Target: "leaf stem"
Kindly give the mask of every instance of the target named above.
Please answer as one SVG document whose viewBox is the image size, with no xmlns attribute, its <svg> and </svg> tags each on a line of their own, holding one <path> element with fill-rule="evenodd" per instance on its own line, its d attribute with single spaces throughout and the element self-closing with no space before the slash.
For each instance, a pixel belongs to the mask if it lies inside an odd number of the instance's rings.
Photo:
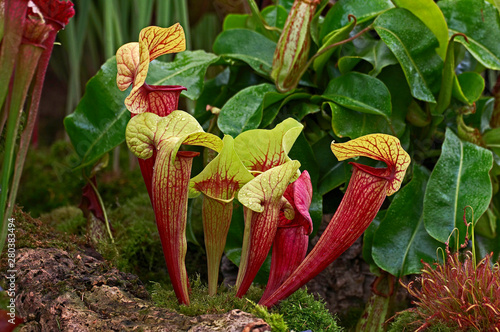
<svg viewBox="0 0 500 332">
<path fill-rule="evenodd" d="M 95 193 L 102 210 L 105 221 L 105 223 L 107 231 L 113 245 L 115 243 L 114 238 L 111 232 L 110 225 L 106 210 L 101 196 L 97 188 L 94 184 L 93 181 L 90 180 L 85 173 L 86 172 L 82 172 L 85 179 L 90 185 Z"/>
</svg>

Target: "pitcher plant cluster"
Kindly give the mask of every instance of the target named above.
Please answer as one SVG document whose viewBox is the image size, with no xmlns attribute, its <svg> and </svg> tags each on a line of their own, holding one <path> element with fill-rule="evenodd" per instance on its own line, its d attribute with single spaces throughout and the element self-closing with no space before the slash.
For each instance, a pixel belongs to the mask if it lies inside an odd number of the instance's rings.
<svg viewBox="0 0 500 332">
<path fill-rule="evenodd" d="M 217 290 L 219 267 L 232 217 L 233 203 L 236 198 L 243 206 L 245 223 L 241 258 L 236 285 L 238 298 L 244 296 L 272 248 L 271 270 L 268 284 L 260 303 L 270 307 L 291 294 L 329 265 L 359 237 L 374 218 L 386 196 L 391 195 L 399 189 L 410 161 L 409 155 L 403 150 L 397 138 L 383 134 L 372 134 L 344 143 L 332 143 L 331 148 L 336 157 L 341 160 L 362 156 L 384 162 L 388 166 L 380 169 L 352 162 L 354 171 L 342 202 L 329 225 L 312 251 L 307 255 L 308 236 L 312 231 L 312 222 L 309 212 L 312 196 L 311 180 L 307 170 L 300 171 L 301 163 L 287 156 L 303 128 L 301 123 L 289 117 L 271 129 L 255 129 L 246 131 L 235 137 L 226 134 L 222 139 L 213 134 L 205 132 L 196 119 L 187 112 L 176 110 L 180 93 L 185 88 L 178 86 L 155 86 L 146 84 L 149 62 L 161 55 L 183 51 L 185 46 L 183 29 L 178 23 L 168 28 L 148 27 L 140 31 L 139 42 L 123 45 L 117 52 L 117 85 L 123 91 L 133 86 L 124 103 L 132 115 L 126 129 L 126 142 L 131 151 L 139 158 L 142 173 L 153 207 L 167 267 L 175 293 L 180 303 L 189 305 L 189 283 L 185 265 L 187 245 L 186 228 L 188 198 L 203 196 L 202 216 L 208 265 L 209 293 L 213 296 Z M 200 153 L 184 150 L 189 145 L 203 146 L 218 153 L 197 176 L 191 177 L 192 160 Z"/>
</svg>

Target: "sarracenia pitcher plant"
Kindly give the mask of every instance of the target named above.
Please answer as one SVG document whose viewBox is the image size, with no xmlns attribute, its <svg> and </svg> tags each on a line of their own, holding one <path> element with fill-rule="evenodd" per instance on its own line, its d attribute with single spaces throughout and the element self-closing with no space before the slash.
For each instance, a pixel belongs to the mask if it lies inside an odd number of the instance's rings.
<svg viewBox="0 0 500 332">
<path fill-rule="evenodd" d="M 182 27 L 178 23 L 168 28 L 162 28 L 153 26 L 142 29 L 139 36 L 139 42 L 128 43 L 119 48 L 116 54 L 117 64 L 117 84 L 119 89 L 124 91 L 132 84 L 132 90 L 125 100 L 125 104 L 132 116 L 146 112 L 154 113 L 160 116 L 165 116 L 176 110 L 181 92 L 186 88 L 182 86 L 156 85 L 147 85 L 146 80 L 150 61 L 161 55 L 180 52 L 185 50 L 185 35 Z M 152 156 L 147 159 L 139 159 L 140 168 L 151 200 L 152 200 L 152 190 L 151 186 L 153 173 L 153 168 L 157 153 L 154 150 Z"/>
<path fill-rule="evenodd" d="M 249 171 L 243 164 L 234 150 L 234 142 L 232 136 L 226 135 L 223 140 L 224 145 L 219 155 L 212 160 L 201 173 L 192 179 L 190 183 L 191 191 L 191 197 L 195 197 L 202 193 L 203 199 L 202 216 L 208 268 L 208 286 L 210 295 L 216 295 L 220 261 L 225 247 L 226 239 L 231 221 L 233 208 L 233 201 L 239 189 L 245 184 L 253 179 L 252 175 Z"/>
<path fill-rule="evenodd" d="M 187 245 L 185 233 L 186 229 L 188 194 L 192 160 L 199 153 L 188 151 L 179 151 L 181 144 L 205 146 L 217 151 L 222 149 L 222 141 L 218 137 L 204 132 L 202 128 L 192 116 L 182 111 L 175 111 L 164 118 L 152 113 L 142 113 L 131 119 L 126 129 L 126 141 L 131 151 L 138 157 L 142 159 L 152 158 L 153 150 L 157 152 L 152 179 L 152 201 L 159 233 L 168 270 L 176 296 L 182 304 L 189 305 L 188 280 L 185 265 L 185 258 Z"/>
<path fill-rule="evenodd" d="M 328 226 L 313 249 L 301 264 L 275 292 L 267 298 L 260 301 L 260 304 L 270 307 L 290 295 L 318 274 L 354 243 L 357 238 L 361 235 L 375 217 L 386 197 L 391 195 L 398 191 L 410 161 L 410 157 L 402 148 L 398 139 L 390 135 L 378 134 L 372 134 L 339 144 L 332 143 L 331 149 L 339 160 L 344 160 L 355 157 L 362 156 L 385 162 L 388 166 L 384 168 L 375 168 L 352 162 L 353 168 L 353 173 L 346 192 L 341 203 Z"/>
</svg>

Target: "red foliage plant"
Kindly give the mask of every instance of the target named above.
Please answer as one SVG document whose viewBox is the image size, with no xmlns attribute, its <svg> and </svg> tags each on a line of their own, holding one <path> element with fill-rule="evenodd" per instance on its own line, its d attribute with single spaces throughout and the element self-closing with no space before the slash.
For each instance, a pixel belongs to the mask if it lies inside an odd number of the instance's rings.
<svg viewBox="0 0 500 332">
<path fill-rule="evenodd" d="M 423 262 L 422 274 L 416 281 L 404 286 L 415 299 L 414 303 L 417 307 L 410 310 L 417 314 L 419 318 L 415 323 L 422 325 L 415 331 L 423 331 L 428 327 L 439 322 L 451 327 L 456 327 L 458 331 L 466 331 L 473 329 L 480 331 L 500 331 L 500 267 L 498 263 L 491 265 L 492 252 L 478 263 L 475 268 L 473 255 L 470 251 L 466 252 L 462 260 L 459 252 L 451 253 L 447 247 L 447 258 L 445 264 L 434 263 L 434 269 L 430 264 Z M 419 283 L 420 287 L 415 287 L 415 283 Z"/>
</svg>

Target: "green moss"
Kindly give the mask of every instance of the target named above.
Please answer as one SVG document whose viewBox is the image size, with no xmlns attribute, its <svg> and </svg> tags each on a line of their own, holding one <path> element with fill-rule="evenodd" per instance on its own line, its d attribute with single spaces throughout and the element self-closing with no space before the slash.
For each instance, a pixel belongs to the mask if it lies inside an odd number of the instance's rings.
<svg viewBox="0 0 500 332">
<path fill-rule="evenodd" d="M 17 197 L 17 203 L 22 206 L 34 216 L 39 217 L 41 213 L 48 212 L 58 207 L 78 204 L 81 196 L 81 189 L 85 184 L 79 172 L 73 172 L 72 167 L 76 166 L 79 158 L 74 152 L 69 142 L 62 141 L 58 141 L 50 147 L 42 147 L 35 149 L 31 149 L 27 156 Z"/>
<path fill-rule="evenodd" d="M 87 222 L 82 212 L 79 207 L 73 206 L 66 206 L 64 207 L 57 208 L 49 213 L 42 214 L 40 218 L 43 222 L 54 227 L 57 231 L 83 236 L 86 232 L 86 224 Z"/>
<path fill-rule="evenodd" d="M 251 313 L 267 322 L 271 328 L 272 331 L 281 332 L 286 332 L 290 330 L 282 315 L 278 313 L 270 313 L 265 306 L 257 305 L 253 301 L 248 301 L 255 307 L 251 311 Z"/>
<path fill-rule="evenodd" d="M 307 293 L 306 289 L 302 289 L 291 295 L 288 299 L 281 302 L 279 306 L 273 308 L 268 311 L 265 307 L 256 304 L 262 295 L 263 290 L 255 286 L 251 286 L 245 298 L 240 299 L 235 296 L 236 289 L 220 286 L 216 296 L 209 296 L 207 287 L 201 280 L 198 275 L 196 279 L 191 280 L 190 306 L 179 305 L 173 290 L 164 287 L 158 283 L 152 282 L 151 293 L 152 298 L 156 305 L 170 309 L 189 316 L 195 316 L 205 314 L 222 314 L 234 309 L 239 309 L 251 313 L 267 322 L 271 327 L 273 331 L 301 331 L 309 329 L 315 332 L 330 331 L 340 332 L 344 329 L 339 326 L 334 316 L 326 309 L 324 301 L 316 300 L 313 295 Z"/>
<path fill-rule="evenodd" d="M 20 208 L 16 207 L 13 213 L 13 218 L 15 219 L 16 231 L 16 248 L 59 248 L 68 251 L 72 251 L 84 243 L 84 238 L 56 231 L 49 225 L 43 223 L 40 219 L 32 218 L 30 214 L 23 212 Z"/>
<path fill-rule="evenodd" d="M 197 277 L 190 280 L 191 284 L 190 302 L 189 306 L 179 304 L 173 290 L 165 287 L 155 282 L 151 282 L 151 296 L 156 305 L 174 310 L 185 315 L 194 316 L 205 314 L 222 314 L 234 309 L 240 309 L 247 312 L 251 311 L 254 306 L 244 298 L 237 298 L 235 295 L 237 291 L 233 288 L 227 288 L 223 286 L 219 287 L 218 291 L 216 296 L 209 296 L 207 286 L 201 280 L 198 274 Z M 263 289 L 253 286 L 249 290 L 246 297 L 247 298 L 257 303 L 263 293 Z"/>
<path fill-rule="evenodd" d="M 326 307 L 323 299 L 316 300 L 313 295 L 308 293 L 306 288 L 298 290 L 288 298 L 282 301 L 277 309 L 272 309 L 282 314 L 285 321 L 290 329 L 297 331 L 310 330 L 317 332 L 343 331 L 343 328 L 338 325 L 336 317 L 332 316 Z"/>
</svg>

